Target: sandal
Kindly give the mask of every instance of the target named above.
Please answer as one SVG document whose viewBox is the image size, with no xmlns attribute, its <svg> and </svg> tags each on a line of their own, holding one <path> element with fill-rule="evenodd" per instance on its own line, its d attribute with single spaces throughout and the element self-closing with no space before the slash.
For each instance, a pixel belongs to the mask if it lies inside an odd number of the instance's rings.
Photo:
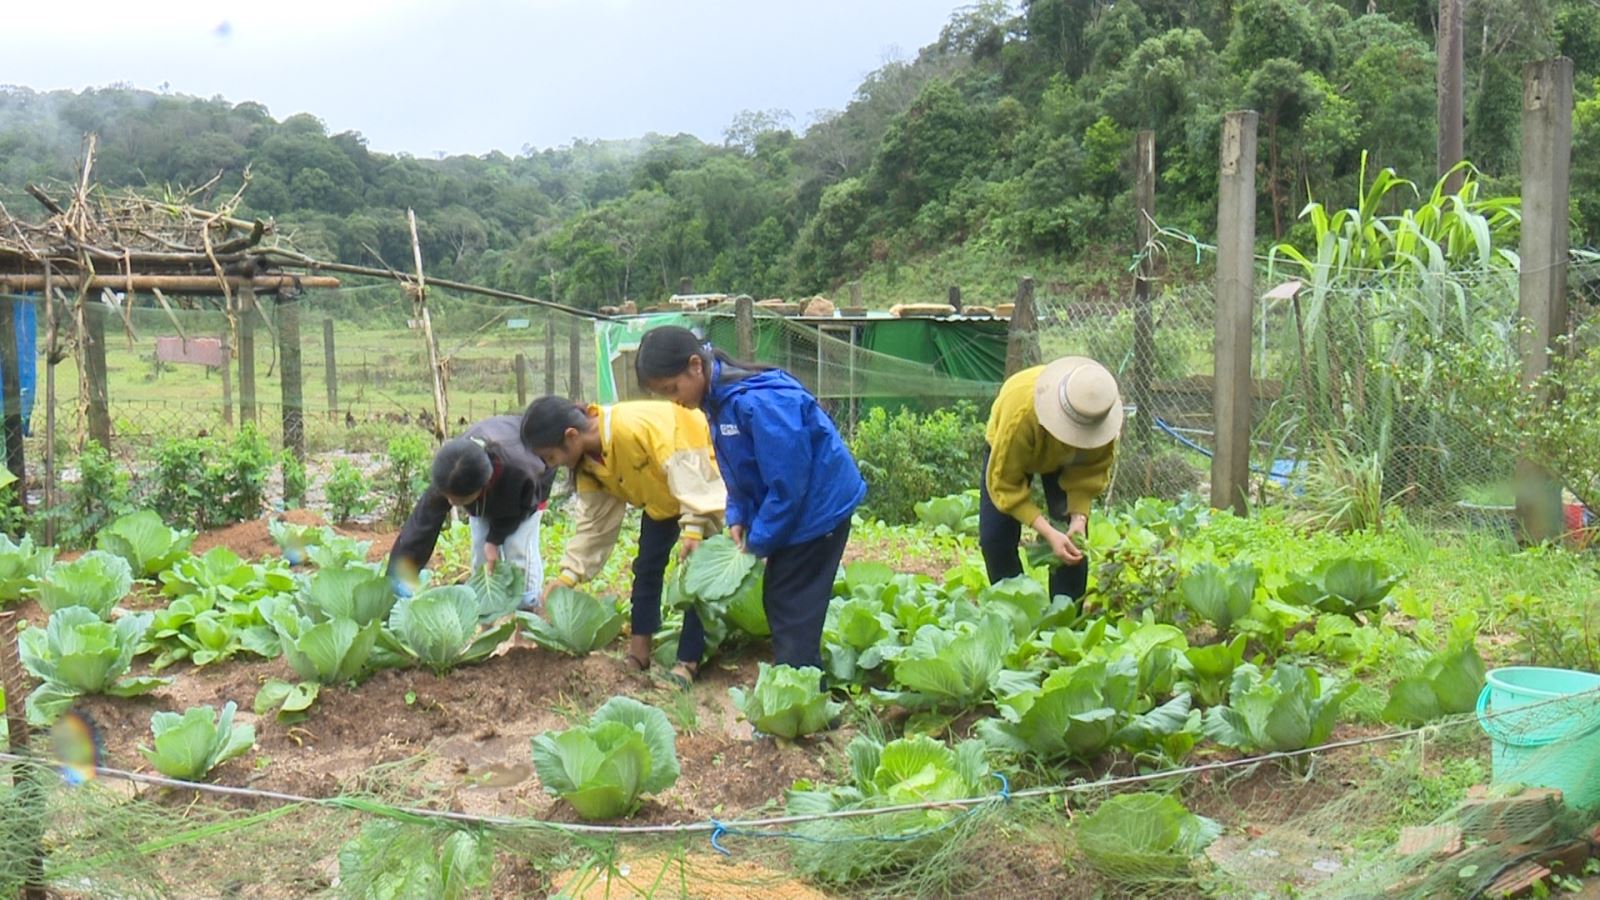
<svg viewBox="0 0 1600 900">
<path fill-rule="evenodd" d="M 700 665 L 695 663 L 679 661 L 666 675 L 680 690 L 690 690 L 700 671 Z"/>
</svg>

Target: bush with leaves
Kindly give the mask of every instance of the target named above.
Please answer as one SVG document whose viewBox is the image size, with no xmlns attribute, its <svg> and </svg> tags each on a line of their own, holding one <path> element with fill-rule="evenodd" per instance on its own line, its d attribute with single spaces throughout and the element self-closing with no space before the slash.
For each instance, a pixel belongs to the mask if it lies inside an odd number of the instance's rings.
<svg viewBox="0 0 1600 900">
<path fill-rule="evenodd" d="M 170 778 L 193 781 L 203 778 L 216 766 L 248 751 L 255 743 L 254 725 L 233 723 L 236 705 L 229 700 L 220 712 L 209 706 L 191 707 L 181 715 L 171 712 L 157 712 L 152 716 L 151 725 L 154 747 L 139 746 L 139 751 L 159 772 Z"/>
<path fill-rule="evenodd" d="M 862 511 L 890 523 L 905 524 L 917 521 L 915 506 L 920 501 L 957 494 L 968 489 L 978 475 L 978 466 L 984 451 L 984 429 L 974 407 L 964 402 L 953 408 L 936 410 L 922 415 L 905 409 L 892 415 L 876 406 L 857 424 L 851 443 L 851 451 L 870 487 Z"/>
<path fill-rule="evenodd" d="M 404 523 L 421 493 L 428 487 L 432 454 L 429 443 L 419 434 L 407 433 L 391 439 L 387 446 L 387 462 L 376 478 L 376 486 L 386 521 L 395 528 Z"/>
<path fill-rule="evenodd" d="M 125 467 L 97 442 L 89 442 L 77 459 L 78 479 L 63 484 L 64 501 L 43 514 L 55 520 L 57 545 L 63 547 L 82 547 L 91 544 L 97 532 L 115 519 L 132 511 L 130 479 Z"/>
<path fill-rule="evenodd" d="M 279 457 L 254 425 L 245 423 L 230 442 L 213 437 L 170 440 L 157 447 L 153 477 L 154 483 L 149 499 L 150 507 L 165 520 L 185 523 L 199 530 L 256 518 L 264 507 L 266 482 Z"/>
<path fill-rule="evenodd" d="M 324 493 L 330 514 L 336 523 L 346 523 L 373 510 L 375 503 L 371 496 L 371 484 L 361 470 L 345 459 L 339 459 L 335 464 L 324 486 Z"/>
<path fill-rule="evenodd" d="M 632 814 L 639 806 L 643 794 L 658 793 L 674 785 L 679 775 L 675 732 L 665 713 L 631 698 L 619 696 L 606 701 L 584 724 L 561 731 L 547 732 L 532 738 L 532 752 L 537 775 L 545 790 L 568 802 L 583 819 L 609 819 Z"/>
</svg>

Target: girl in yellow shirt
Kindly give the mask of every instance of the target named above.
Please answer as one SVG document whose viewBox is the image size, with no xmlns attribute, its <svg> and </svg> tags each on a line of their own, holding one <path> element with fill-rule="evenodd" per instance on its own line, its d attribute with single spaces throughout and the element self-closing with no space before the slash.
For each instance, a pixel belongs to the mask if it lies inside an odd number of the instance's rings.
<svg viewBox="0 0 1600 900">
<path fill-rule="evenodd" d="M 1115 379 L 1103 365 L 1083 357 L 1067 357 L 1019 372 L 1007 379 L 993 403 L 986 430 L 987 451 L 980 488 L 979 541 L 990 583 L 1022 574 L 1019 547 L 1023 525 L 1033 528 L 1063 563 L 1050 576 L 1051 595 L 1081 598 L 1086 589 L 1088 567 L 1081 548 L 1091 501 L 1106 488 L 1124 412 Z M 1041 477 L 1048 510 L 1042 509 L 1031 500 L 1033 478 Z M 1066 524 L 1063 531 L 1050 519 Z"/>
<path fill-rule="evenodd" d="M 630 401 L 608 406 L 579 406 L 564 398 L 549 396 L 533 401 L 522 418 L 521 442 L 550 468 L 571 467 L 575 477 L 577 507 L 574 533 L 565 546 L 558 578 L 545 589 L 546 596 L 557 584 L 574 586 L 598 574 L 615 546 L 628 505 L 643 510 L 638 554 L 633 563 L 630 662 L 641 672 L 649 667 L 652 635 L 659 629 L 664 572 L 675 544 L 684 557 L 704 538 L 721 529 L 727 493 L 715 461 L 708 425 L 703 413 L 662 401 Z M 706 647 L 703 626 L 692 609 L 686 612 L 674 674 L 687 681 L 697 669 Z"/>
</svg>

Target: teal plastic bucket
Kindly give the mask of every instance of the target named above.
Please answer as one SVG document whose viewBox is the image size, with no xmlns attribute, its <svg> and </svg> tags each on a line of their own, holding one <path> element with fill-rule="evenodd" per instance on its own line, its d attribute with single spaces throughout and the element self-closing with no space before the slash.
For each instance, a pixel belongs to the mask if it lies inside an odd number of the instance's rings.
<svg viewBox="0 0 1600 900">
<path fill-rule="evenodd" d="M 1492 767 L 1494 784 L 1522 784 L 1560 789 L 1568 806 L 1600 809 L 1600 675 L 1570 670 L 1538 667 L 1509 667 L 1489 671 L 1477 705 L 1478 722 L 1492 740 Z"/>
</svg>

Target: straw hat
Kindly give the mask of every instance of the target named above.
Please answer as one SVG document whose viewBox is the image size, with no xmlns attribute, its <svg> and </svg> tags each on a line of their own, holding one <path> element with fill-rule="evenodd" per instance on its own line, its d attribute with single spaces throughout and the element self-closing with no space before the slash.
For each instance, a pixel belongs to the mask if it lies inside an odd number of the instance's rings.
<svg viewBox="0 0 1600 900">
<path fill-rule="evenodd" d="M 1123 419 L 1123 409 L 1115 377 L 1102 365 L 1086 357 L 1067 356 L 1050 363 L 1039 376 L 1034 391 L 1034 408 L 1040 422 L 1047 432 L 1069 446 L 1086 449 L 1101 447 L 1113 441 L 1119 435 Z"/>
</svg>

